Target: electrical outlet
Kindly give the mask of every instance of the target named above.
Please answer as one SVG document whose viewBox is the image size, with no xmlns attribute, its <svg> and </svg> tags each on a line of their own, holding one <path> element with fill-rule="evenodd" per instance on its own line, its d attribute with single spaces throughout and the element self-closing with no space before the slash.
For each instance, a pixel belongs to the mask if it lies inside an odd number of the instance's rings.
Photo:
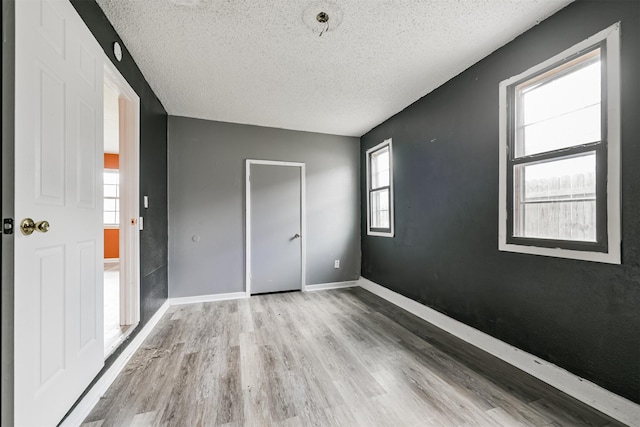
<svg viewBox="0 0 640 427">
<path fill-rule="evenodd" d="M 334 267 L 335 269 L 339 269 L 340 267 L 340 260 L 335 260 L 334 263 Z"/>
</svg>

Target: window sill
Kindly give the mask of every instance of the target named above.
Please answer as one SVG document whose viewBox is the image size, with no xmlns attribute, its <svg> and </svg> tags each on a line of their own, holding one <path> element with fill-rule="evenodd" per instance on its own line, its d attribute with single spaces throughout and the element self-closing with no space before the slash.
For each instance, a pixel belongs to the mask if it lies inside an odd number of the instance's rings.
<svg viewBox="0 0 640 427">
<path fill-rule="evenodd" d="M 386 237 L 392 238 L 394 237 L 394 233 L 393 231 L 389 232 L 383 232 L 371 231 L 367 231 L 367 235 L 369 236 Z"/>
<path fill-rule="evenodd" d="M 616 246 L 611 246 L 608 253 L 585 251 L 572 250 L 557 248 L 551 248 L 513 244 L 506 243 L 502 240 L 498 246 L 499 251 L 536 255 L 578 260 L 615 264 L 621 264 L 621 256 L 619 248 L 619 244 Z"/>
</svg>

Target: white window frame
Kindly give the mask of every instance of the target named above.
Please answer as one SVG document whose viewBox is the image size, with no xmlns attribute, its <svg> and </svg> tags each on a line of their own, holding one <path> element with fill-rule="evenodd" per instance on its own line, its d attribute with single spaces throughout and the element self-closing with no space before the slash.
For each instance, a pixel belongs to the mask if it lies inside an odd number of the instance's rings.
<svg viewBox="0 0 640 427">
<path fill-rule="evenodd" d="M 103 199 L 110 199 L 117 200 L 118 206 L 120 202 L 121 197 L 120 184 L 120 170 L 111 168 L 104 168 L 104 172 L 113 173 L 117 173 L 118 175 L 117 193 L 117 197 L 108 197 L 103 195 Z M 103 224 L 104 228 L 109 229 L 116 229 L 120 228 L 120 224 L 121 220 L 120 215 L 121 210 L 119 205 L 119 210 L 114 211 L 117 213 L 116 217 L 120 223 L 115 224 L 113 223 L 104 223 L 104 217 L 103 220 Z M 104 205 L 103 203 L 103 212 L 105 212 Z M 108 184 L 103 183 L 103 187 Z M 113 210 L 108 212 L 114 212 Z"/>
<path fill-rule="evenodd" d="M 621 198 L 620 185 L 621 181 L 620 152 L 620 25 L 619 22 L 604 30 L 522 73 L 501 82 L 499 86 L 499 139 L 500 143 L 499 158 L 499 235 L 498 250 L 503 251 L 616 264 L 621 264 Z M 507 197 L 508 131 L 509 122 L 508 99 L 508 87 L 558 63 L 593 46 L 604 42 L 606 46 L 606 69 L 607 107 L 606 114 L 607 138 L 607 186 L 606 190 L 607 222 L 607 252 L 599 252 L 546 247 L 507 243 L 507 221 L 511 220 L 508 215 Z"/>
<path fill-rule="evenodd" d="M 383 237 L 394 237 L 394 196 L 393 173 L 393 156 L 392 139 L 390 138 L 365 151 L 366 153 L 366 170 L 367 190 L 366 194 L 367 216 L 367 235 Z M 371 178 L 370 171 L 371 167 L 370 163 L 371 153 L 380 150 L 386 146 L 388 146 L 389 150 L 389 209 L 390 231 L 386 232 L 373 230 L 371 228 Z"/>
</svg>

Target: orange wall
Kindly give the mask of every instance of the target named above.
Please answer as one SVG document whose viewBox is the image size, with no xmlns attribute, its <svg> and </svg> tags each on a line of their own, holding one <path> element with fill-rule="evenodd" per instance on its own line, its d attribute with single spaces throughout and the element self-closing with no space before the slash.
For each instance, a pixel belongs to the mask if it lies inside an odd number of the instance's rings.
<svg viewBox="0 0 640 427">
<path fill-rule="evenodd" d="M 104 259 L 115 258 L 119 258 L 119 229 L 115 228 L 109 228 L 111 229 L 104 228 Z"/>
<path fill-rule="evenodd" d="M 119 258 L 119 228 L 104 228 L 104 259 L 113 258 Z M 119 169 L 119 154 L 110 154 L 104 153 L 104 169 Z"/>
<path fill-rule="evenodd" d="M 119 155 L 117 154 L 113 154 L 105 153 L 104 156 L 104 168 L 107 169 L 119 169 Z"/>
</svg>

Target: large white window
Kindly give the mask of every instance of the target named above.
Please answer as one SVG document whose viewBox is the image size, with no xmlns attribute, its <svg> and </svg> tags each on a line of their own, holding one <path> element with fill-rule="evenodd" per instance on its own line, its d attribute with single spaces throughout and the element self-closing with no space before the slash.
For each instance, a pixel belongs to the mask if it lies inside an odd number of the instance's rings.
<svg viewBox="0 0 640 427">
<path fill-rule="evenodd" d="M 368 194 L 367 209 L 367 234 L 376 236 L 393 237 L 394 233 L 393 198 L 393 181 L 392 143 L 391 139 L 389 139 L 366 151 L 367 181 L 367 190 Z"/>
<path fill-rule="evenodd" d="M 502 82 L 500 86 L 500 250 L 614 263 L 620 263 L 619 58 L 619 26 L 615 25 L 529 70 Z"/>
<path fill-rule="evenodd" d="M 120 195 L 119 182 L 119 170 L 105 169 L 104 172 L 104 211 L 103 215 L 104 219 L 104 225 L 111 226 L 117 226 L 119 223 L 119 199 Z"/>
</svg>

